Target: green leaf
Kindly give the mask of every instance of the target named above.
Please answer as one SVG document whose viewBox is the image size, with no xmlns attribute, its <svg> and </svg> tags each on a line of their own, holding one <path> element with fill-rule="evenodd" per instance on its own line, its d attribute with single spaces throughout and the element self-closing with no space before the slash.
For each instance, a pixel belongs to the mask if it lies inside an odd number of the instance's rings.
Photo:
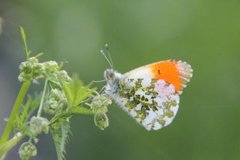
<svg viewBox="0 0 240 160">
<path fill-rule="evenodd" d="M 13 127 L 15 132 L 20 132 L 26 134 L 27 136 L 29 132 L 28 121 L 29 119 L 32 115 L 36 109 L 39 105 L 40 100 L 39 97 L 36 96 L 34 99 L 30 96 L 28 96 L 27 102 L 23 105 L 21 106 L 19 115 L 16 115 L 14 121 L 13 120 L 14 127 Z"/>
<path fill-rule="evenodd" d="M 64 85 L 64 92 L 66 97 L 68 101 L 68 106 L 75 106 L 79 105 L 82 101 L 91 96 L 94 91 L 94 89 L 90 89 L 89 86 L 84 86 L 83 84 L 76 75 L 74 75 L 71 82 L 65 82 Z"/>
<path fill-rule="evenodd" d="M 40 102 L 39 96 L 38 98 L 37 95 L 34 99 L 30 96 L 29 95 L 26 103 L 22 108 L 22 112 L 20 116 L 20 119 L 22 123 L 27 120 L 32 113 L 32 112 L 36 111 L 35 110 L 38 106 Z"/>
<path fill-rule="evenodd" d="M 37 94 L 35 94 L 35 98 L 30 101 L 30 104 L 29 108 L 27 112 L 28 113 L 26 118 L 24 119 L 27 120 L 28 120 L 36 110 L 38 107 L 40 103 L 40 96 Z"/>
<path fill-rule="evenodd" d="M 70 125 L 69 121 L 63 120 L 64 121 L 59 121 L 53 124 L 53 125 L 50 131 L 52 131 L 51 132 L 54 142 L 57 154 L 57 156 L 58 160 L 64 160 L 65 158 L 65 152 L 66 154 L 65 147 L 68 140 L 69 134 L 71 133 L 70 129 Z"/>
<path fill-rule="evenodd" d="M 27 44 L 26 35 L 24 30 L 23 27 L 20 27 L 21 36 L 24 44 L 24 47 L 27 60 L 29 58 L 31 53 L 29 49 L 28 48 Z"/>
<path fill-rule="evenodd" d="M 19 117 L 20 122 L 23 123 L 27 117 L 28 111 L 31 105 L 32 101 L 32 97 L 30 96 L 28 96 L 28 99 L 26 103 L 22 108 L 22 112 L 20 116 Z"/>
</svg>

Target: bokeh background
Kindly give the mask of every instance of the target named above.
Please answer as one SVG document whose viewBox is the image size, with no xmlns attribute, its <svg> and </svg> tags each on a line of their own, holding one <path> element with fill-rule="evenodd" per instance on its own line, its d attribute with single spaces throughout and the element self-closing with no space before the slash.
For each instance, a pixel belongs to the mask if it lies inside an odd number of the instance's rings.
<svg viewBox="0 0 240 160">
<path fill-rule="evenodd" d="M 99 52 L 103 47 L 105 43 L 109 43 L 115 69 L 123 73 L 142 65 L 165 59 L 179 59 L 184 60 L 191 64 L 194 70 L 194 76 L 181 97 L 180 109 L 173 124 L 159 131 L 149 132 L 140 126 L 116 105 L 112 105 L 108 114 L 110 119 L 110 127 L 102 131 L 95 127 L 91 116 L 78 116 L 71 119 L 72 135 L 67 146 L 67 160 L 74 160 L 132 160 L 136 159 L 141 160 L 149 159 L 154 160 L 223 160 L 228 159 L 235 160 L 240 159 L 240 107 L 239 102 L 240 92 L 240 2 L 236 0 L 136 0 L 105 0 L 101 1 L 91 0 L 43 0 L 39 1 L 25 0 L 0 0 L 0 33 L 0 132 L 5 124 L 3 119 L 8 116 L 20 85 L 17 79 L 19 63 L 24 60 L 24 51 L 18 28 L 20 25 L 24 27 L 27 34 L 29 46 L 34 53 L 44 52 L 43 60 L 49 60 L 66 61 L 65 68 L 70 73 L 76 72 L 86 84 L 93 80 L 103 80 L 103 71 L 109 66 Z M 39 153 L 35 159 L 54 160 L 56 156 L 53 144 L 50 138 L 42 135 L 39 145 Z M 17 159 L 17 151 L 13 150 L 8 156 L 8 159 Z M 99 83 L 99 89 L 103 85 Z"/>
</svg>

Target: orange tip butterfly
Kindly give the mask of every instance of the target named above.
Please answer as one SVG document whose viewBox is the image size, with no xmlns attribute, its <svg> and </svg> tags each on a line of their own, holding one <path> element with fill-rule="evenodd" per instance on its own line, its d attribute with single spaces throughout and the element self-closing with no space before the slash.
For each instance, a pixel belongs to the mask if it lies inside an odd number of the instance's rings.
<svg viewBox="0 0 240 160">
<path fill-rule="evenodd" d="M 105 93 L 111 97 L 117 104 L 140 124 L 148 130 L 158 130 L 169 125 L 175 117 L 179 108 L 180 96 L 183 90 L 192 77 L 192 73 L 193 71 L 190 65 L 185 62 L 181 61 L 169 60 L 161 61 L 144 66 L 138 68 L 124 74 L 119 73 L 112 69 L 105 69 L 104 76 L 107 83 L 105 87 Z"/>
</svg>

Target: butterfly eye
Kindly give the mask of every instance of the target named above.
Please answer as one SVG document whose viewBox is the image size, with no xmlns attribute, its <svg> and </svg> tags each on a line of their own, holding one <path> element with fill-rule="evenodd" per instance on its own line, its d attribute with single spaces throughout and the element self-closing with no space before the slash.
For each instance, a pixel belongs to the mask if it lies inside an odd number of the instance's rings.
<svg viewBox="0 0 240 160">
<path fill-rule="evenodd" d="M 109 75 L 109 79 L 114 80 L 115 78 L 115 76 L 113 72 L 110 72 Z"/>
<path fill-rule="evenodd" d="M 109 71 L 108 73 L 107 71 L 107 79 L 113 81 L 115 80 L 115 76 L 113 72 Z"/>
<path fill-rule="evenodd" d="M 112 85 L 114 82 L 116 78 L 114 71 L 110 69 L 107 69 L 104 74 L 105 79 L 109 82 L 108 83 Z"/>
</svg>

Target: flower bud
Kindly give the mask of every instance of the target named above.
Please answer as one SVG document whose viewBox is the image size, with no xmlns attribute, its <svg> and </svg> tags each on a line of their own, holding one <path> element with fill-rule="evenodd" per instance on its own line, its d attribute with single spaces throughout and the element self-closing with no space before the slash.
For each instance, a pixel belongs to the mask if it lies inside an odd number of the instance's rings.
<svg viewBox="0 0 240 160">
<path fill-rule="evenodd" d="M 108 111 L 107 106 L 109 106 L 112 102 L 112 100 L 108 97 L 106 95 L 102 94 L 102 95 L 95 96 L 92 101 L 90 105 L 93 111 L 97 113 L 106 113 Z"/>
<path fill-rule="evenodd" d="M 59 67 L 56 61 L 48 61 L 43 63 L 45 70 L 45 74 L 51 74 L 57 72 L 59 69 Z"/>
<path fill-rule="evenodd" d="M 71 81 L 71 79 L 65 70 L 61 70 L 57 73 L 59 78 L 60 79 L 67 82 Z"/>
<path fill-rule="evenodd" d="M 19 67 L 20 71 L 20 74 L 18 78 L 20 82 L 26 81 L 28 80 L 32 80 L 43 77 L 43 67 L 42 63 L 38 63 L 38 59 L 34 57 L 29 58 L 27 61 L 22 62 Z"/>
<path fill-rule="evenodd" d="M 103 130 L 109 126 L 109 120 L 106 114 L 104 113 L 96 113 L 94 116 L 94 122 L 97 127 L 102 130 Z"/>
<path fill-rule="evenodd" d="M 48 133 L 49 128 L 48 123 L 49 125 L 49 121 L 45 118 L 41 117 L 37 117 L 33 116 L 30 121 L 30 129 L 31 133 L 35 136 L 43 132 L 46 134 Z"/>
<path fill-rule="evenodd" d="M 44 111 L 49 114 L 51 115 L 55 114 L 59 111 L 60 111 L 66 106 L 67 102 L 66 98 L 64 94 L 61 90 L 57 89 L 52 89 L 48 98 L 44 107 Z"/>
<path fill-rule="evenodd" d="M 20 147 L 18 153 L 21 160 L 29 160 L 33 157 L 37 155 L 37 149 L 35 145 L 30 142 L 24 142 Z"/>
</svg>

